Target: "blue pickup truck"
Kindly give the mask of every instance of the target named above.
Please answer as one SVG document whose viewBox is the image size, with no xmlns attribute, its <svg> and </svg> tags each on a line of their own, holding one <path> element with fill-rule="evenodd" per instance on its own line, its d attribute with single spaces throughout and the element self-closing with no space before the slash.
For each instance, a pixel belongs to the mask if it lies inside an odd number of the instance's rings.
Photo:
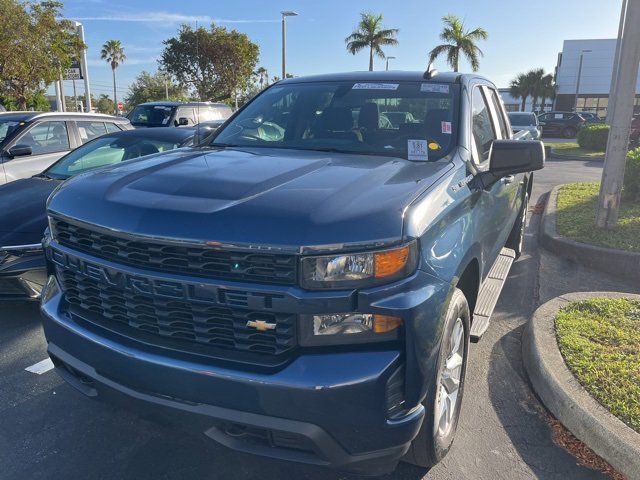
<svg viewBox="0 0 640 480">
<path fill-rule="evenodd" d="M 204 145 L 153 155 L 76 177 L 64 183 L 48 201 L 48 230 L 44 239 L 49 274 L 41 304 L 49 354 L 63 379 L 85 395 L 164 415 L 235 450 L 366 474 L 381 474 L 392 470 L 400 460 L 428 467 L 442 459 L 452 445 L 463 396 L 469 344 L 483 335 L 513 260 L 521 254 L 528 202 L 535 170 L 543 168 L 545 151 L 541 142 L 515 139 L 495 85 L 480 76 L 429 71 L 348 73 L 288 79 L 269 87 L 236 113 Z"/>
</svg>

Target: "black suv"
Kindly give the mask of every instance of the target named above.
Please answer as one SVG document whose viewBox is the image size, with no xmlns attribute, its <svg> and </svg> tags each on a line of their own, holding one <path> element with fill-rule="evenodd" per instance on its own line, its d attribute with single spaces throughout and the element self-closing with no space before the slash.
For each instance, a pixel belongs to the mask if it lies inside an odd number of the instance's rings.
<svg viewBox="0 0 640 480">
<path fill-rule="evenodd" d="M 544 136 L 561 136 L 565 138 L 575 138 L 579 130 L 587 121 L 580 115 L 574 112 L 551 111 L 538 116 L 539 124 L 542 127 Z"/>
</svg>

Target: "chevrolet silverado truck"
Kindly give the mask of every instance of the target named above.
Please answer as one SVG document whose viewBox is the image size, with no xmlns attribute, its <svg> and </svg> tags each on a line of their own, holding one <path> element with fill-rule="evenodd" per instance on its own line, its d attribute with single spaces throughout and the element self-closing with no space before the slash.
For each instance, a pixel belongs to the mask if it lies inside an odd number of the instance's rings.
<svg viewBox="0 0 640 480">
<path fill-rule="evenodd" d="M 442 459 L 452 445 L 462 401 L 470 341 L 483 336 L 513 260 L 521 254 L 533 171 L 544 167 L 542 142 L 515 139 L 495 85 L 478 75 L 429 72 L 367 72 L 288 79 L 272 85 L 239 110 L 203 145 L 150 156 L 74 177 L 63 184 L 48 200 L 48 229 L 44 240 L 49 274 L 41 305 L 49 354 L 62 378 L 85 395 L 170 418 L 238 451 L 365 474 L 381 474 L 392 470 L 400 460 L 428 467 Z"/>
</svg>

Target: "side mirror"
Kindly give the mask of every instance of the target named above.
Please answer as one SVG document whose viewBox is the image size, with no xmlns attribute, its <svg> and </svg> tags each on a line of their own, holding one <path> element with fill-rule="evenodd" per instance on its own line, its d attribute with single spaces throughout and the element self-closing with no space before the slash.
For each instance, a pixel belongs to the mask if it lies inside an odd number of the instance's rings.
<svg viewBox="0 0 640 480">
<path fill-rule="evenodd" d="M 22 144 L 18 144 L 9 149 L 8 153 L 11 158 L 22 156 L 27 156 L 32 155 L 33 151 L 31 146 Z"/>
<path fill-rule="evenodd" d="M 492 145 L 490 153 L 490 161 L 489 172 L 498 177 L 502 177 L 518 173 L 523 173 L 543 169 L 545 160 L 545 151 L 543 142 L 536 140 L 495 140 Z"/>
<path fill-rule="evenodd" d="M 181 126 L 186 126 L 190 123 L 189 122 L 188 118 L 184 117 L 180 117 L 178 120 L 178 125 Z"/>
</svg>

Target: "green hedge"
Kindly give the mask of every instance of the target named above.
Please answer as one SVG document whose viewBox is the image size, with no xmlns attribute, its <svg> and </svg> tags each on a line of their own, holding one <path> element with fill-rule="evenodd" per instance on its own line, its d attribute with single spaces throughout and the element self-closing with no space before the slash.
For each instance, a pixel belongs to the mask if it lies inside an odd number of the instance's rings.
<svg viewBox="0 0 640 480">
<path fill-rule="evenodd" d="M 629 198 L 636 199 L 640 199 L 640 148 L 629 151 L 627 157 L 624 180 L 624 195 Z"/>
<path fill-rule="evenodd" d="M 587 124 L 579 130 L 577 138 L 578 144 L 585 149 L 597 151 L 605 151 L 606 149 L 609 131 L 609 126 L 605 124 Z"/>
</svg>

